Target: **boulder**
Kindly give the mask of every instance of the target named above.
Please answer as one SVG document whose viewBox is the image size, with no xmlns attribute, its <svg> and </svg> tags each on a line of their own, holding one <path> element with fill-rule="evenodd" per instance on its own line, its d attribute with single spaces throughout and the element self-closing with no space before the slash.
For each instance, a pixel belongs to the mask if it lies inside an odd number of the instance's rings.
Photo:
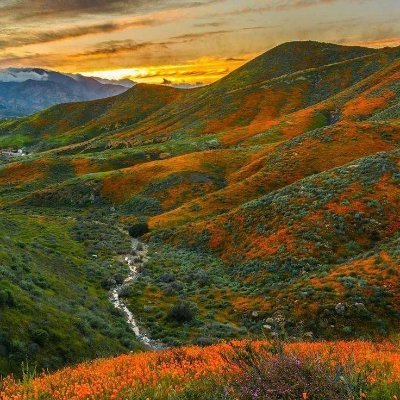
<svg viewBox="0 0 400 400">
<path fill-rule="evenodd" d="M 346 305 L 343 303 L 338 303 L 337 305 L 336 303 L 335 310 L 338 315 L 344 315 L 346 310 Z"/>
</svg>

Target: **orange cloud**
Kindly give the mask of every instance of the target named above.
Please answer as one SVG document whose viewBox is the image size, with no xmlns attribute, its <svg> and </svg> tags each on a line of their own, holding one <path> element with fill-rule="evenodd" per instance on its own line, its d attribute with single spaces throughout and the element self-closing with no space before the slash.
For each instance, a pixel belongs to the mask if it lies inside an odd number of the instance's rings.
<svg viewBox="0 0 400 400">
<path fill-rule="evenodd" d="M 166 79 L 174 84 L 181 83 L 209 83 L 224 76 L 235 69 L 239 67 L 256 55 L 249 54 L 231 58 L 223 58 L 221 59 L 209 57 L 204 57 L 184 63 L 175 65 L 145 66 L 134 68 L 97 71 L 85 71 L 80 73 L 87 76 L 95 76 L 110 79 L 119 79 L 128 78 L 136 81 L 150 83 L 161 83 Z"/>
<path fill-rule="evenodd" d="M 392 38 L 375 39 L 363 41 L 362 40 L 358 41 L 350 41 L 346 43 L 350 45 L 364 46 L 377 48 L 388 47 L 393 47 L 400 46 L 400 37 L 396 37 Z"/>
</svg>

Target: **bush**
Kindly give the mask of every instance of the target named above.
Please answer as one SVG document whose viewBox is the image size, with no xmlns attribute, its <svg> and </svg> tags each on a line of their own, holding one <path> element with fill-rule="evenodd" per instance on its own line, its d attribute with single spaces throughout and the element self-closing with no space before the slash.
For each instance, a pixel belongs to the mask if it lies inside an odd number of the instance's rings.
<svg viewBox="0 0 400 400">
<path fill-rule="evenodd" d="M 15 300 L 13 295 L 11 291 L 9 290 L 0 290 L 0 307 L 2 307 L 6 306 L 11 307 L 15 306 Z"/>
<path fill-rule="evenodd" d="M 130 215 L 136 215 L 141 216 L 146 215 L 150 216 L 151 215 L 156 215 L 162 213 L 162 207 L 160 202 L 157 198 L 137 196 L 131 199 L 126 203 L 122 206 L 122 210 L 126 213 Z"/>
<path fill-rule="evenodd" d="M 138 223 L 129 227 L 128 231 L 130 236 L 134 238 L 136 238 L 140 237 L 149 232 L 149 228 L 147 224 L 148 223 Z"/>
<path fill-rule="evenodd" d="M 194 313 L 192 308 L 191 307 L 188 303 L 181 303 L 183 302 L 173 305 L 168 315 L 168 319 L 173 320 L 177 322 L 182 323 L 191 321 L 194 317 Z"/>
<path fill-rule="evenodd" d="M 238 379 L 228 383 L 226 390 L 234 398 L 245 400 L 261 399 L 266 400 L 295 400 L 299 399 L 330 400 L 354 399 L 357 394 L 364 393 L 368 386 L 366 377 L 361 374 L 356 374 L 351 365 L 330 364 L 328 360 L 323 360 L 318 357 L 306 358 L 299 358 L 292 354 L 283 352 L 269 356 L 264 352 L 260 352 L 249 345 L 244 348 L 235 348 L 233 357 L 227 354 L 228 369 L 238 369 L 242 372 Z"/>
<path fill-rule="evenodd" d="M 40 345 L 44 345 L 49 340 L 49 336 L 48 332 L 42 329 L 37 329 L 32 333 L 32 337 L 35 342 Z"/>
<path fill-rule="evenodd" d="M 114 286 L 116 285 L 116 282 L 114 278 L 113 277 L 109 277 L 105 279 L 101 282 L 102 287 L 107 290 L 109 290 Z"/>
</svg>

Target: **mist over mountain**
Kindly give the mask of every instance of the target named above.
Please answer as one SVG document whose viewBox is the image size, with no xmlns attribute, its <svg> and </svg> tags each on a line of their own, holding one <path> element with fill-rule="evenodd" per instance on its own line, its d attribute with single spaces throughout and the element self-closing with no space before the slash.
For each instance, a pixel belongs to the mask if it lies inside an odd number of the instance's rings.
<svg viewBox="0 0 400 400">
<path fill-rule="evenodd" d="M 0 117 L 7 118 L 28 115 L 54 105 L 63 103 L 92 100 L 114 96 L 122 93 L 135 84 L 129 80 L 119 81 L 93 78 L 80 75 L 67 74 L 36 68 L 9 68 L 0 70 Z"/>
<path fill-rule="evenodd" d="M 99 82 L 103 84 L 111 84 L 119 86 L 123 86 L 127 88 L 130 88 L 132 87 L 137 83 L 127 78 L 119 79 L 120 80 L 111 79 L 107 79 L 94 76 L 93 78 Z M 73 76 L 82 76 L 80 75 L 70 75 Z"/>
</svg>

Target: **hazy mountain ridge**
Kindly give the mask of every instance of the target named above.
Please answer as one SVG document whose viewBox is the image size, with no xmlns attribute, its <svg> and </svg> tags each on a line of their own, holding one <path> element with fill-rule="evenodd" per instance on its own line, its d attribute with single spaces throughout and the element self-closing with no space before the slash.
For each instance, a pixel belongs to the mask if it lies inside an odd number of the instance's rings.
<svg viewBox="0 0 400 400">
<path fill-rule="evenodd" d="M 47 70 L 35 68 L 8 68 L 10 69 L 0 70 L 0 117 L 6 117 L 21 116 L 33 113 L 56 104 L 97 99 L 117 95 L 123 92 L 134 84 L 128 86 L 126 82 L 99 80 L 81 75 L 65 74 Z"/>
</svg>

